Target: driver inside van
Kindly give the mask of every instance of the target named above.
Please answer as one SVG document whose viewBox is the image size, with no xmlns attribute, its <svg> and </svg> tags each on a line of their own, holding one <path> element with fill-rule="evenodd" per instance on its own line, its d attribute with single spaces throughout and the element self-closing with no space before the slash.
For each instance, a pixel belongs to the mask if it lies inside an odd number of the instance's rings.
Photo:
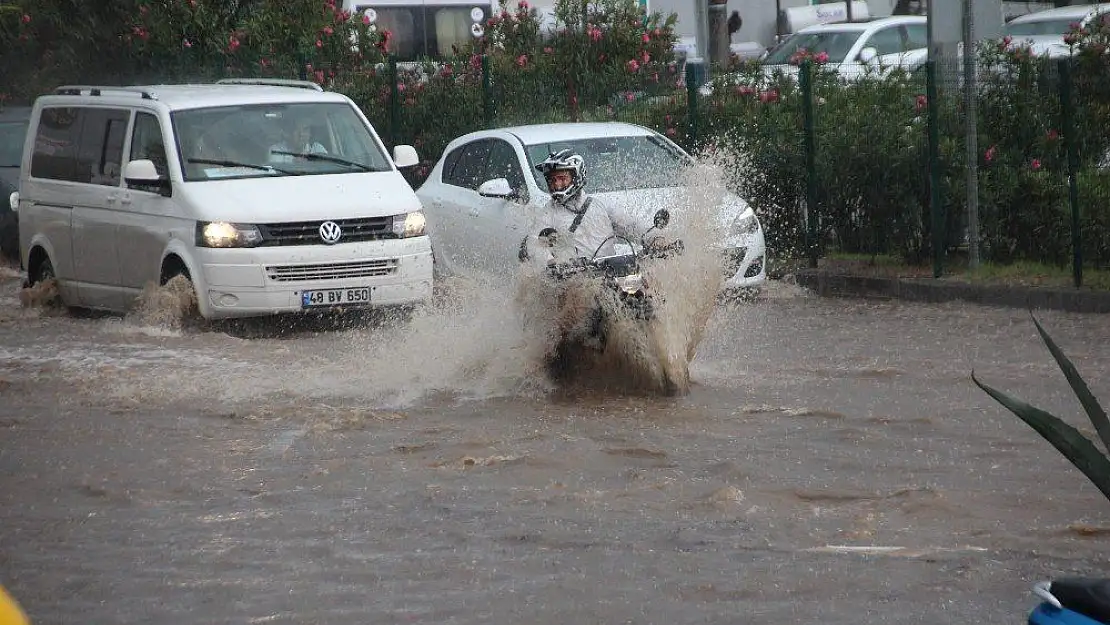
<svg viewBox="0 0 1110 625">
<path fill-rule="evenodd" d="M 270 151 L 270 162 L 291 162 L 296 158 L 294 154 L 327 154 L 327 150 L 323 144 L 313 140 L 312 129 L 307 119 L 296 118 L 292 125 L 284 127 L 285 135 L 281 141 L 271 146 Z"/>
</svg>

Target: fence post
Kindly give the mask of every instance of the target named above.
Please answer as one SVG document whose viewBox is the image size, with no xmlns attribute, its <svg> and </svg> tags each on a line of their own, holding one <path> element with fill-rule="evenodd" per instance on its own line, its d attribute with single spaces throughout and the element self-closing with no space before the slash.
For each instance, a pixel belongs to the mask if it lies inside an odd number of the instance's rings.
<svg viewBox="0 0 1110 625">
<path fill-rule="evenodd" d="M 396 57 L 390 55 L 388 60 L 389 66 L 389 72 L 391 80 L 390 89 L 390 136 L 392 144 L 397 146 L 400 142 L 400 93 L 398 79 L 398 69 Z"/>
<path fill-rule="evenodd" d="M 814 95 L 813 82 L 813 66 L 811 61 L 807 59 L 801 63 L 800 80 L 803 117 L 803 140 L 806 175 L 806 232 L 805 236 L 810 268 L 816 268 L 818 264 L 819 249 L 818 238 L 817 179 L 815 145 Z"/>
<path fill-rule="evenodd" d="M 308 81 L 307 64 L 307 55 L 303 52 L 297 53 L 297 57 L 299 65 L 298 70 L 298 79 L 304 81 Z"/>
<path fill-rule="evenodd" d="M 930 59 L 926 64 L 926 92 L 928 116 L 928 142 L 929 196 L 931 223 L 933 259 L 933 278 L 940 278 L 943 273 L 943 258 L 945 250 L 944 217 L 941 205 L 940 184 L 939 130 L 939 104 L 937 100 L 937 69 L 936 60 Z"/>
<path fill-rule="evenodd" d="M 1082 255 L 1082 242 L 1080 220 L 1080 210 L 1078 198 L 1077 167 L 1078 169 L 1074 123 L 1074 104 L 1070 60 L 1065 58 L 1058 61 L 1060 77 L 1060 92 L 1062 117 L 1061 124 L 1066 157 L 1072 227 L 1073 267 L 1074 286 L 1078 288 L 1082 286 L 1083 260 Z"/>
<path fill-rule="evenodd" d="M 491 85 L 491 76 L 489 56 L 483 53 L 481 59 L 483 102 L 483 108 L 484 120 L 487 128 L 493 128 L 495 120 L 494 102 Z"/>
<path fill-rule="evenodd" d="M 685 64 L 685 79 L 687 94 L 687 129 L 688 127 L 687 138 L 688 147 L 692 152 L 698 139 L 698 91 L 697 78 L 696 73 L 690 65 L 691 64 Z"/>
</svg>

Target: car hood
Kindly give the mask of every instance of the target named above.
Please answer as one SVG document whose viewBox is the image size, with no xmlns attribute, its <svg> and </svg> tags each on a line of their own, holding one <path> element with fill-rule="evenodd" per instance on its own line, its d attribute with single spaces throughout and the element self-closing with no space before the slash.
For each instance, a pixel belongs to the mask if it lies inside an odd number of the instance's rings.
<svg viewBox="0 0 1110 625">
<path fill-rule="evenodd" d="M 1012 36 L 1009 49 L 1014 50 L 1027 45 L 1034 56 L 1048 56 L 1052 58 L 1058 58 L 1070 56 L 1072 52 L 1070 46 L 1064 42 L 1063 35 L 1048 35 L 1026 36 Z"/>
<path fill-rule="evenodd" d="M 689 208 L 685 187 L 670 187 L 668 188 L 636 189 L 590 194 L 609 205 L 623 207 L 640 220 L 645 231 L 652 226 L 654 214 L 663 207 L 676 216 Z M 744 200 L 732 193 L 726 191 L 718 208 L 715 212 L 718 224 L 726 233 L 735 220 L 752 213 L 752 209 Z"/>
<path fill-rule="evenodd" d="M 385 172 L 269 177 L 186 182 L 178 186 L 186 201 L 195 206 L 196 212 L 203 220 L 254 223 L 388 216 L 421 210 L 421 205 L 407 181 L 396 171 Z"/>
</svg>

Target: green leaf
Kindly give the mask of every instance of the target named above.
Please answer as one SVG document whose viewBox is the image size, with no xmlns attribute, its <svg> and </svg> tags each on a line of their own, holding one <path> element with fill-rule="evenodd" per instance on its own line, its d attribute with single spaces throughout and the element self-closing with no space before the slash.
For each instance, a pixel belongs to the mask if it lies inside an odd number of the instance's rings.
<svg viewBox="0 0 1110 625">
<path fill-rule="evenodd" d="M 1100 452 L 1096 446 L 1073 427 L 1047 412 L 982 383 L 972 374 L 972 381 L 993 398 L 1020 418 L 1057 449 L 1093 483 L 1110 500 L 1110 460 Z"/>
<path fill-rule="evenodd" d="M 1031 314 L 1037 329 L 1068 381 L 1094 426 L 1105 447 L 1110 451 L 1110 419 L 1074 366 L 1050 337 L 1035 317 Z"/>
</svg>

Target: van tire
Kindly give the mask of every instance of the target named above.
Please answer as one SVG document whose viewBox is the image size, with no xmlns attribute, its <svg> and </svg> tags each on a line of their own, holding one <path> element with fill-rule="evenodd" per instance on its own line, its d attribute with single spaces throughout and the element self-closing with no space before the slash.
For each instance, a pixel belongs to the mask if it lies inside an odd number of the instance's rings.
<svg viewBox="0 0 1110 625">
<path fill-rule="evenodd" d="M 20 299 L 24 306 L 38 306 L 50 309 L 61 309 L 65 308 L 56 285 L 56 273 L 49 257 L 43 249 L 36 247 L 31 254 L 31 266 L 28 272 L 28 278 L 20 295 Z M 38 285 L 50 281 L 55 281 L 54 293 L 43 300 L 43 293 L 36 293 L 29 290 Z"/>
</svg>

